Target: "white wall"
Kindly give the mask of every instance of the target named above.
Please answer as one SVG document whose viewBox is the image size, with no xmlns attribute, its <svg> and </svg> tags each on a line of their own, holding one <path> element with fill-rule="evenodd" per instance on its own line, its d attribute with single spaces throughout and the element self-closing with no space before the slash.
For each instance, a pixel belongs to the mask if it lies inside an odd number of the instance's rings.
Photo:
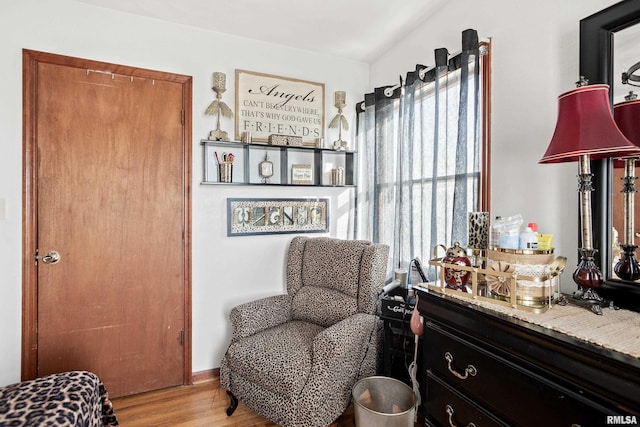
<svg viewBox="0 0 640 427">
<path fill-rule="evenodd" d="M 0 385 L 18 381 L 20 377 L 21 347 L 21 311 L 22 95 L 22 48 L 30 49 L 193 76 L 193 249 L 193 370 L 197 372 L 217 367 L 230 338 L 228 312 L 233 305 L 259 297 L 283 292 L 284 253 L 292 235 L 241 237 L 226 238 L 226 197 L 282 197 L 331 196 L 331 236 L 347 237 L 351 223 L 349 217 L 352 190 L 327 188 L 243 187 L 202 186 L 202 151 L 200 142 L 216 124 L 212 118 L 204 116 L 204 110 L 215 97 L 211 87 L 211 72 L 220 71 L 227 73 L 228 89 L 223 98 L 232 106 L 234 97 L 234 70 L 238 68 L 325 83 L 326 123 L 337 113 L 333 105 L 333 91 L 347 91 L 347 114 L 353 110 L 352 106 L 367 89 L 369 68 L 365 63 L 313 53 L 116 12 L 68 0 L 45 1 L 22 0 L 1 3 L 0 8 L 0 57 L 2 61 L 2 77 L 0 85 L 0 200 L 6 203 L 6 219 L 0 219 L 0 334 Z M 229 120 L 222 122 L 222 129 L 232 134 L 233 122 Z M 337 135 L 325 133 L 326 141 L 332 141 Z"/>
<path fill-rule="evenodd" d="M 382 86 L 397 81 L 397 75 L 414 68 L 416 63 L 433 65 L 435 48 L 445 47 L 453 54 L 461 49 L 461 32 L 468 28 L 476 29 L 481 39 L 491 38 L 493 55 L 491 178 L 491 216 L 521 213 L 526 222 L 537 222 L 540 232 L 553 234 L 556 254 L 568 257 L 567 270 L 562 278 L 562 291 L 571 292 L 576 288 L 570 276 L 577 263 L 578 225 L 577 163 L 542 165 L 537 163 L 544 153 L 552 137 L 556 121 L 558 95 L 574 88 L 579 75 L 579 20 L 613 4 L 615 0 L 542 0 L 534 1 L 492 0 L 476 1 L 453 0 L 448 2 L 391 50 L 371 64 L 371 83 L 373 87 Z"/>
</svg>

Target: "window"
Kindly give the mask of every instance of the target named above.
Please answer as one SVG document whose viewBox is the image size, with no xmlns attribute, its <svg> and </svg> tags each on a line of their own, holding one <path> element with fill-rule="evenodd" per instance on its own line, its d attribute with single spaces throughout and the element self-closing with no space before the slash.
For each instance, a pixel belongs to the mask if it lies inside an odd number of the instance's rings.
<svg viewBox="0 0 640 427">
<path fill-rule="evenodd" d="M 489 211 L 489 179 L 490 43 L 475 43 L 475 47 L 429 69 L 422 67 L 408 74 L 404 84 L 376 89 L 373 94 L 367 94 L 358 111 L 357 137 L 360 160 L 358 183 L 356 237 L 389 244 L 391 248 L 389 272 L 398 267 L 407 267 L 412 258 L 431 259 L 436 245 L 450 246 L 455 240 L 466 246 L 468 211 Z"/>
</svg>

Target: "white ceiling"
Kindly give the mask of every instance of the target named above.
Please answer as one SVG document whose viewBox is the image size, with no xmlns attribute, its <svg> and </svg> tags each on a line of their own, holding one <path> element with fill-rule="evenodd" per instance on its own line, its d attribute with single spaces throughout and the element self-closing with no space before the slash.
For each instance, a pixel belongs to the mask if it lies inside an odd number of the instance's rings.
<svg viewBox="0 0 640 427">
<path fill-rule="evenodd" d="M 363 61 L 370 62 L 389 49 L 398 40 L 410 32 L 426 17 L 443 4 L 445 0 L 213 0 L 75 0 L 85 3 L 129 13 L 264 41 Z"/>
</svg>

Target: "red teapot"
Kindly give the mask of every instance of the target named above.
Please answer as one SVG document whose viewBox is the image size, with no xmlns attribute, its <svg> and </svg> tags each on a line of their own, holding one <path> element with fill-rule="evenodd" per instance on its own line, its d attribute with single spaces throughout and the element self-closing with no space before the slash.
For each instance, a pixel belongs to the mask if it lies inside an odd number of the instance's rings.
<svg viewBox="0 0 640 427">
<path fill-rule="evenodd" d="M 466 285 L 471 275 L 471 271 L 454 269 L 452 268 L 444 268 L 444 278 L 447 288 L 459 290 L 467 292 Z M 471 262 L 466 253 L 466 249 L 460 246 L 459 242 L 455 242 L 453 246 L 447 249 L 445 256 L 442 260 L 442 263 L 471 267 Z"/>
</svg>

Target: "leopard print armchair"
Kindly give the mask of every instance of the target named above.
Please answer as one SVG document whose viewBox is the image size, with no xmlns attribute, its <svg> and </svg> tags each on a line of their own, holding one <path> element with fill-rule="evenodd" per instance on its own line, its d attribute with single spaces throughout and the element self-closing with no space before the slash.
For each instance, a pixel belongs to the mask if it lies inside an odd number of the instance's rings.
<svg viewBox="0 0 640 427">
<path fill-rule="evenodd" d="M 232 330 L 231 342 L 221 363 L 220 376 L 221 385 L 229 394 L 232 402 L 226 412 L 230 417 L 240 400 L 257 413 L 284 427 L 305 426 L 327 426 L 343 413 L 349 404 L 353 385 L 360 379 L 377 373 L 381 358 L 382 324 L 376 314 L 379 290 L 384 286 L 389 250 L 389 246 L 365 241 L 324 238 L 295 237 L 290 243 L 286 264 L 286 294 L 269 297 L 234 307 L 230 315 Z"/>
</svg>

